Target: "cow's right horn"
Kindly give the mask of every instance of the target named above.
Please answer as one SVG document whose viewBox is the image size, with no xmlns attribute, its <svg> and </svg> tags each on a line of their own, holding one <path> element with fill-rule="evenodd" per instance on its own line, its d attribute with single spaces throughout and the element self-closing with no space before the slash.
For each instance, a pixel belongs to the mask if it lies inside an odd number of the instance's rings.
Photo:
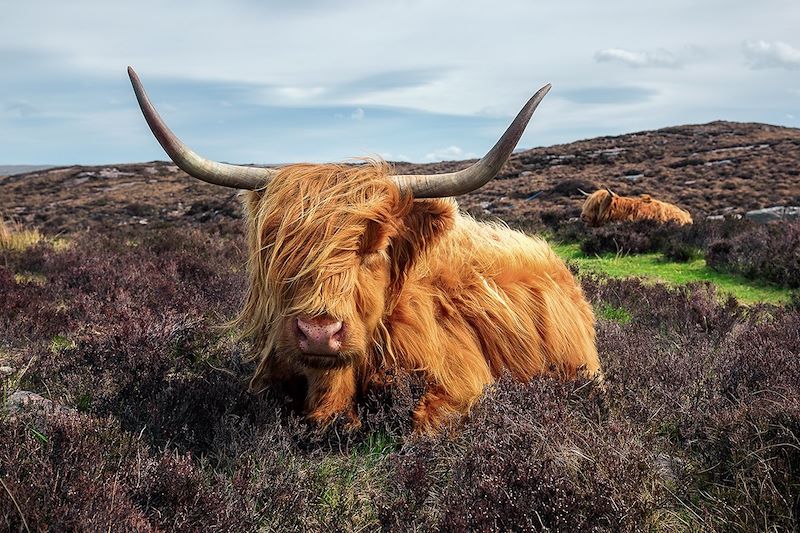
<svg viewBox="0 0 800 533">
<path fill-rule="evenodd" d="M 538 105 L 550 89 L 552 85 L 548 84 L 538 90 L 525 105 L 500 139 L 488 153 L 480 160 L 467 168 L 456 172 L 426 175 L 395 175 L 391 177 L 401 190 L 410 193 L 417 198 L 431 198 L 455 196 L 468 193 L 481 187 L 495 177 L 512 153 Z"/>
<path fill-rule="evenodd" d="M 137 75 L 132 67 L 128 67 L 128 73 L 136 96 L 143 114 L 151 130 L 163 148 L 177 166 L 193 177 L 209 183 L 233 188 L 254 190 L 265 187 L 277 171 L 272 169 L 227 164 L 214 161 L 203 158 L 187 147 L 165 124 L 150 101 Z"/>
</svg>

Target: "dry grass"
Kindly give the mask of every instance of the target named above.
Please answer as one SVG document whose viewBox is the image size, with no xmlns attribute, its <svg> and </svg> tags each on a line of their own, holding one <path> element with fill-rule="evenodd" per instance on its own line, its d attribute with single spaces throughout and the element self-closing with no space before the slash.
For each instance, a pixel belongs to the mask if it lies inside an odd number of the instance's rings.
<svg viewBox="0 0 800 533">
<path fill-rule="evenodd" d="M 5 250 L 22 251 L 36 244 L 42 240 L 42 235 L 36 230 L 30 230 L 26 229 L 16 222 L 6 222 L 0 218 L 0 250 Z"/>
</svg>

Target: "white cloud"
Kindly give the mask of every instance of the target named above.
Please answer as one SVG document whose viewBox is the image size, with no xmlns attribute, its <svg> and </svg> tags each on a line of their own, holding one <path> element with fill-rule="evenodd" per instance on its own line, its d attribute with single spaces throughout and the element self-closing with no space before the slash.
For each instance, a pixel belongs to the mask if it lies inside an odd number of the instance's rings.
<svg viewBox="0 0 800 533">
<path fill-rule="evenodd" d="M 365 110 L 361 108 L 357 108 L 356 110 L 351 113 L 350 118 L 354 120 L 363 120 L 365 116 Z"/>
<path fill-rule="evenodd" d="M 382 152 L 378 154 L 383 160 L 388 161 L 413 161 L 410 157 L 404 154 L 400 153 L 396 154 L 389 152 Z"/>
<path fill-rule="evenodd" d="M 325 88 L 321 87 L 280 87 L 275 89 L 276 94 L 290 100 L 297 100 L 299 101 L 313 99 L 320 96 L 325 92 Z"/>
<path fill-rule="evenodd" d="M 751 67 L 755 69 L 772 68 L 797 69 L 800 68 L 800 49 L 795 48 L 788 44 L 780 41 L 771 42 L 761 40 L 757 41 L 748 41 L 743 44 L 743 51 Z"/>
<path fill-rule="evenodd" d="M 659 50 L 655 52 L 649 52 L 633 51 L 617 48 L 610 48 L 597 51 L 594 57 L 597 62 L 614 62 L 623 64 L 631 67 L 638 68 L 660 67 L 661 68 L 678 68 L 682 63 L 670 52 L 663 50 Z"/>
<path fill-rule="evenodd" d="M 457 146 L 453 145 L 447 147 L 435 150 L 426 154 L 424 158 L 427 161 L 440 161 L 455 160 L 470 159 L 478 157 L 477 155 L 471 152 L 465 153 L 464 150 Z"/>
</svg>

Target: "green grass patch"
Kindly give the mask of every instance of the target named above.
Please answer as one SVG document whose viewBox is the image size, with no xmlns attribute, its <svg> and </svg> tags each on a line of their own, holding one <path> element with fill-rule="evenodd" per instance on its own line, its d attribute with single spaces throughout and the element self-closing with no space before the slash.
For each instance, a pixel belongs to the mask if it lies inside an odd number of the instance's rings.
<svg viewBox="0 0 800 533">
<path fill-rule="evenodd" d="M 51 341 L 50 348 L 51 352 L 56 354 L 63 351 L 70 350 L 76 348 L 77 344 L 72 340 L 65 336 L 61 335 L 55 335 Z"/>
<path fill-rule="evenodd" d="M 703 258 L 696 258 L 684 263 L 667 261 L 662 254 L 654 253 L 631 255 L 621 255 L 607 254 L 591 257 L 584 255 L 578 244 L 551 244 L 558 255 L 566 260 L 573 261 L 583 270 L 619 278 L 635 276 L 657 280 L 676 285 L 706 281 L 714 283 L 722 293 L 732 295 L 745 304 L 761 303 L 784 304 L 791 300 L 791 291 L 777 285 L 749 280 L 739 276 L 717 272 L 708 267 Z"/>
<path fill-rule="evenodd" d="M 630 312 L 623 308 L 614 306 L 610 304 L 604 304 L 596 309 L 596 315 L 604 319 L 617 322 L 621 324 L 627 324 L 632 320 L 632 316 Z"/>
<path fill-rule="evenodd" d="M 358 530 L 363 529 L 374 529 L 378 527 L 377 510 L 367 494 L 383 491 L 386 472 L 382 465 L 390 453 L 398 448 L 399 444 L 394 438 L 382 433 L 375 433 L 370 435 L 367 441 L 353 449 L 349 455 L 345 456 L 324 458 L 319 464 L 317 474 L 325 488 L 319 497 L 320 511 L 323 515 L 323 523 L 337 523 L 336 517 L 348 517 L 346 529 Z"/>
</svg>

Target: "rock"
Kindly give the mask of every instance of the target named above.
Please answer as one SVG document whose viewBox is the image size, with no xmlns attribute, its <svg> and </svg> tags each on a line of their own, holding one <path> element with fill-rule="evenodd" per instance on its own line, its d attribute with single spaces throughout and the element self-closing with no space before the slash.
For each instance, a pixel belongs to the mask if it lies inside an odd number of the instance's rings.
<svg viewBox="0 0 800 533">
<path fill-rule="evenodd" d="M 0 366 L 0 377 L 7 377 L 13 375 L 16 371 L 13 367 L 9 366 Z"/>
<path fill-rule="evenodd" d="M 745 214 L 746 218 L 758 223 L 765 223 L 779 220 L 796 219 L 800 219 L 800 207 L 796 206 L 775 206 L 767 208 L 750 211 Z"/>
<path fill-rule="evenodd" d="M 12 416 L 18 414 L 28 411 L 42 414 L 65 415 L 70 416 L 78 413 L 76 409 L 58 405 L 40 395 L 30 391 L 18 390 L 10 395 L 6 401 L 5 407 Z"/>
<path fill-rule="evenodd" d="M 624 148 L 614 147 L 615 148 L 603 149 L 593 151 L 591 155 L 594 157 L 601 156 L 614 157 L 623 153 L 628 149 Z"/>
<path fill-rule="evenodd" d="M 139 185 L 139 183 L 135 182 L 126 182 L 120 184 L 104 188 L 103 190 L 106 192 L 109 192 L 117 190 L 122 189 L 133 187 Z"/>
<path fill-rule="evenodd" d="M 33 392 L 20 390 L 13 393 L 9 396 L 6 402 L 7 409 L 12 412 L 20 412 L 28 408 L 47 409 L 52 409 L 53 405 L 53 402 Z"/>
<path fill-rule="evenodd" d="M 706 220 L 714 221 L 717 220 L 725 220 L 729 219 L 738 220 L 742 219 L 742 215 L 737 213 L 731 213 L 729 212 L 723 215 L 710 215 L 706 217 Z"/>
<path fill-rule="evenodd" d="M 97 170 L 86 170 L 78 173 L 75 177 L 79 179 L 83 178 L 90 179 L 111 179 L 137 175 L 133 172 L 121 171 L 115 167 L 108 168 L 104 168 Z"/>
</svg>

